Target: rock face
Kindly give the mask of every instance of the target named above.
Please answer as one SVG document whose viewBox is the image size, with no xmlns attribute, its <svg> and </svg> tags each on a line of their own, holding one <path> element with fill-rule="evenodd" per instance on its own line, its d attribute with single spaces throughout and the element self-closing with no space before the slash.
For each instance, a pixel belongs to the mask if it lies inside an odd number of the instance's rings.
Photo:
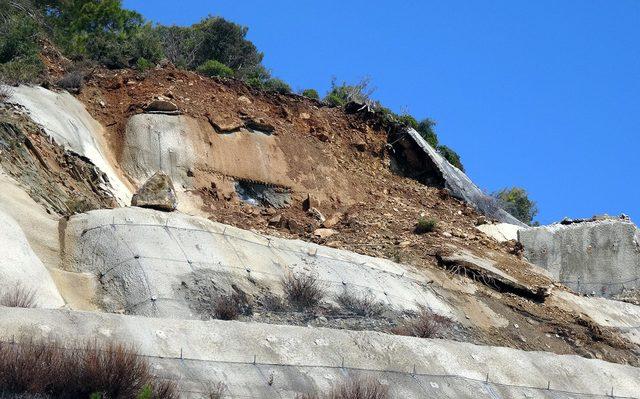
<svg viewBox="0 0 640 399">
<path fill-rule="evenodd" d="M 215 282 L 216 289 L 232 290 L 231 284 L 249 295 L 260 295 L 261 290 L 283 297 L 281 279 L 287 273 L 318 273 L 329 302 L 346 289 L 358 295 L 367 295 L 399 311 L 416 309 L 417 304 L 423 304 L 438 313 L 459 321 L 466 319 L 439 298 L 448 298 L 452 295 L 425 284 L 432 277 L 421 272 L 404 269 L 390 261 L 295 240 L 289 240 L 266 236 L 177 212 L 170 214 L 141 208 L 118 208 L 110 210 L 99 210 L 73 216 L 69 220 L 65 233 L 69 268 L 93 274 L 105 275 L 105 304 L 141 315 L 187 319 L 201 316 L 192 308 L 200 297 L 185 296 L 185 291 L 198 293 L 198 287 Z M 96 257 L 86 258 L 87 251 L 94 251 Z"/>
<path fill-rule="evenodd" d="M 154 209 L 168 212 L 173 211 L 177 208 L 177 200 L 175 190 L 172 182 L 169 176 L 163 172 L 159 171 L 150 178 L 134 195 L 132 199 L 132 206 L 135 206 Z"/>
<path fill-rule="evenodd" d="M 503 242 L 511 240 L 517 240 L 517 233 L 522 227 L 514 225 L 507 223 L 499 223 L 495 224 L 483 224 L 475 227 L 480 231 L 489 236 L 493 238 L 499 242 Z"/>
<path fill-rule="evenodd" d="M 43 127 L 46 133 L 59 145 L 80 155 L 85 157 L 107 176 L 111 189 L 119 204 L 124 205 L 130 202 L 131 192 L 119 173 L 112 167 L 113 155 L 104 139 L 104 129 L 87 111 L 83 104 L 77 99 L 67 92 L 55 92 L 39 87 L 22 85 L 12 89 L 11 102 L 21 106 L 35 123 Z"/>
<path fill-rule="evenodd" d="M 46 308 L 58 308 L 64 306 L 64 302 L 54 282 L 43 264 L 33 251 L 20 227 L 12 217 L 0 211 L 0 248 L 0 298 L 12 292 L 18 287 L 34 294 L 36 298 L 35 306 Z"/>
<path fill-rule="evenodd" d="M 535 228 L 523 229 L 518 232 L 518 239 L 523 246 L 528 260 L 550 271 L 554 277 L 577 292 L 608 297 L 615 295 L 626 289 L 638 289 L 640 276 L 640 233 L 634 224 L 625 219 L 605 219 L 564 224 L 556 224 Z"/>
</svg>

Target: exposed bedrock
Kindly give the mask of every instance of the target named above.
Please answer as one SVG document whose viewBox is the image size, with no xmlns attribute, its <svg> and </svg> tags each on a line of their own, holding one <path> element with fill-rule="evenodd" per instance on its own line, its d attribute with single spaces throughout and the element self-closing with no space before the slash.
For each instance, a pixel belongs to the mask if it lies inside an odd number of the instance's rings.
<svg viewBox="0 0 640 399">
<path fill-rule="evenodd" d="M 625 290 L 635 290 L 639 288 L 640 270 L 640 233 L 634 224 L 628 220 L 608 218 L 600 220 L 586 221 L 569 224 L 557 224 L 520 230 L 517 237 L 524 248 L 526 259 L 550 271 L 556 279 L 578 292 L 610 297 L 620 293 Z"/>
<path fill-rule="evenodd" d="M 115 165 L 115 159 L 104 139 L 104 129 L 87 111 L 83 104 L 67 92 L 54 92 L 41 87 L 26 86 L 22 85 L 12 89 L 10 102 L 21 106 L 35 123 L 41 126 L 54 141 L 65 148 L 85 157 L 107 176 L 109 184 L 119 203 L 123 205 L 129 203 L 132 195 L 131 190 L 119 172 L 113 165 Z"/>
<path fill-rule="evenodd" d="M 198 179 L 206 180 L 206 186 L 211 180 L 206 178 L 207 174 L 216 173 L 242 179 L 291 187 L 293 183 L 287 176 L 288 168 L 285 155 L 277 145 L 276 138 L 256 130 L 241 129 L 235 132 L 219 135 L 210 124 L 184 115 L 140 114 L 131 117 L 127 123 L 122 158 L 122 166 L 138 186 L 159 170 L 169 175 L 178 187 L 191 188 L 199 184 Z"/>
<path fill-rule="evenodd" d="M 64 302 L 53 280 L 43 264 L 33 251 L 24 233 L 16 221 L 6 213 L 0 210 L 0 299 L 15 297 L 26 299 L 33 306 L 48 308 L 57 308 L 63 306 Z M 28 297 L 33 297 L 33 301 L 28 300 Z"/>
<path fill-rule="evenodd" d="M 370 257 L 297 240 L 289 240 L 261 235 L 177 212 L 168 213 L 139 208 L 120 208 L 111 210 L 99 210 L 73 216 L 68 223 L 66 231 L 66 268 L 72 271 L 93 273 L 99 277 L 103 292 L 100 301 L 109 310 L 150 316 L 184 318 L 200 318 L 204 316 L 197 313 L 197 304 L 190 301 L 189 289 L 194 280 L 203 279 L 221 293 L 237 289 L 252 295 L 258 295 L 262 292 L 282 296 L 281 278 L 289 273 L 299 273 L 317 276 L 327 294 L 327 301 L 345 291 L 367 295 L 397 310 L 415 310 L 418 305 L 428 306 L 434 311 L 465 323 L 469 322 L 462 311 L 449 305 L 465 290 L 450 292 L 429 283 L 433 280 L 424 272 L 383 259 Z M 491 311 L 478 301 L 473 301 L 477 315 L 493 315 Z M 490 324 L 499 325 L 501 321 L 497 318 Z"/>
</svg>

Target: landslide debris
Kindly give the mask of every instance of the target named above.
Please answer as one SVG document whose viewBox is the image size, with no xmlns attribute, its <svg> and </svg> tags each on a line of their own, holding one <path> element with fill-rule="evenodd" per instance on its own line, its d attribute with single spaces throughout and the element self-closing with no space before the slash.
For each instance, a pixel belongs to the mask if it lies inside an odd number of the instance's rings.
<svg viewBox="0 0 640 399">
<path fill-rule="evenodd" d="M 637 364 L 638 358 L 634 351 L 618 349 L 629 343 L 613 330 L 611 339 L 601 339 L 601 335 L 583 332 L 591 331 L 571 314 L 543 302 L 534 296 L 518 295 L 508 290 L 497 290 L 487 284 L 442 270 L 438 265 L 437 253 L 452 248 L 494 261 L 493 266 L 520 287 L 547 287 L 553 284 L 550 278 L 519 257 L 521 249 L 514 241 L 497 242 L 476 229 L 477 221 L 484 217 L 445 188 L 425 185 L 416 180 L 394 172 L 393 164 L 398 161 L 388 146 L 389 126 L 377 119 L 358 113 L 350 114 L 299 96 L 261 92 L 234 80 L 209 79 L 168 66 L 143 73 L 127 70 L 96 70 L 78 96 L 93 116 L 106 127 L 106 140 L 117 157 L 122 155 L 127 121 L 132 116 L 146 111 L 153 99 L 166 98 L 185 116 L 212 127 L 212 134 L 226 134 L 249 127 L 266 131 L 286 160 L 286 169 L 274 164 L 272 172 L 293 183 L 288 189 L 289 198 L 282 208 L 267 202 L 252 204 L 244 201 L 234 187 L 241 179 L 231 173 L 217 170 L 189 170 L 196 184 L 185 191 L 198 199 L 199 211 L 213 220 L 275 236 L 300 239 L 428 269 L 443 279 L 462 279 L 475 290 L 475 295 L 506 320 L 506 327 L 477 326 L 464 334 L 467 341 L 525 349 L 580 354 L 617 362 Z M 425 234 L 415 235 L 414 228 L 420 218 L 436 220 L 437 228 Z M 518 306 L 526 306 L 528 312 L 537 318 L 523 316 Z M 526 334 L 522 334 L 522 326 L 531 319 L 533 323 Z M 320 228 L 331 229 L 331 234 L 315 234 Z M 260 184 L 271 185 L 275 183 L 252 179 Z M 293 322 L 285 317 L 281 322 Z"/>
</svg>

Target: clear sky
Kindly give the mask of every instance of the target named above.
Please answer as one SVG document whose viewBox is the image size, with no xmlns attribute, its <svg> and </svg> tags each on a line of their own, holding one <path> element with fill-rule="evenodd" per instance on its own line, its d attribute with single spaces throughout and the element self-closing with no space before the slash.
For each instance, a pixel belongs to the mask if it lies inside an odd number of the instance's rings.
<svg viewBox="0 0 640 399">
<path fill-rule="evenodd" d="M 265 55 L 264 63 L 274 75 L 288 81 L 294 89 L 315 88 L 323 95 L 333 75 L 350 83 L 368 75 L 377 89 L 373 96 L 397 112 L 407 110 L 418 118 L 435 118 L 440 141 L 458 151 L 470 177 L 488 192 L 514 185 L 526 188 L 541 210 L 537 219 L 544 224 L 569 216 L 574 218 L 606 213 L 613 215 L 628 213 L 637 224 L 640 219 L 640 0 L 498 0 L 436 1 L 292 0 L 214 1 L 124 0 L 125 7 L 139 11 L 150 20 L 167 24 L 188 25 L 211 13 L 250 27 L 248 36 Z"/>
</svg>

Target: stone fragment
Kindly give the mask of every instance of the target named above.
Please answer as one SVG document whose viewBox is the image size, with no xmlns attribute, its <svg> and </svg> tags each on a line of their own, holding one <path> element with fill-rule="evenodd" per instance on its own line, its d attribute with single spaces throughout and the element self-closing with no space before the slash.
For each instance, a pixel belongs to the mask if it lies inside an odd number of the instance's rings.
<svg viewBox="0 0 640 399">
<path fill-rule="evenodd" d="M 331 228 L 338 224 L 341 220 L 343 215 L 340 213 L 334 213 L 322 223 L 322 227 L 329 228 Z"/>
<path fill-rule="evenodd" d="M 149 208 L 168 212 L 173 211 L 177 208 L 177 199 L 174 187 L 170 177 L 162 171 L 158 171 L 144 183 L 144 184 L 133 196 L 131 205 L 145 208 Z"/>
<path fill-rule="evenodd" d="M 179 112 L 177 105 L 169 101 L 165 100 L 155 100 L 148 104 L 144 111 L 148 112 L 171 113 L 175 113 Z"/>
<path fill-rule="evenodd" d="M 314 230 L 314 236 L 321 238 L 327 238 L 337 233 L 337 231 L 332 229 L 323 228 L 319 228 L 319 229 Z"/>
</svg>

